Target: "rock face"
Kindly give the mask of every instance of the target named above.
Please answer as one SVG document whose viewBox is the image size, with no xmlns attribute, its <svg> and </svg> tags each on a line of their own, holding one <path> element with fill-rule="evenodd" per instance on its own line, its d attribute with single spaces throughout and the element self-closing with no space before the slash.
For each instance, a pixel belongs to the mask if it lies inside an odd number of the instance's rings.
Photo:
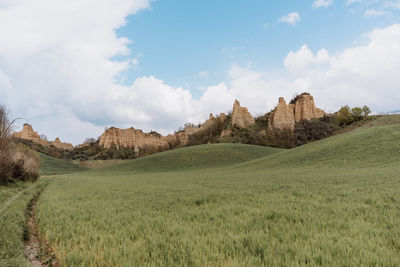
<svg viewBox="0 0 400 267">
<path fill-rule="evenodd" d="M 102 134 L 99 141 L 99 145 L 105 148 L 110 148 L 114 145 L 119 149 L 120 147 L 129 148 L 135 148 L 136 145 L 141 150 L 152 148 L 160 148 L 164 150 L 169 149 L 170 147 L 167 141 L 162 135 L 155 133 L 144 133 L 140 130 L 132 128 L 126 129 L 120 129 L 113 127 L 111 127 Z"/>
<path fill-rule="evenodd" d="M 33 130 L 32 126 L 28 124 L 24 124 L 21 132 L 15 132 L 13 135 L 13 137 L 31 141 L 35 143 L 40 144 L 44 146 L 50 146 L 50 143 L 46 140 L 41 139 L 38 133 Z"/>
<path fill-rule="evenodd" d="M 24 139 L 25 140 L 29 140 L 35 143 L 40 144 L 47 147 L 51 145 L 52 145 L 58 149 L 65 150 L 73 150 L 74 146 L 73 145 L 69 143 L 62 143 L 58 137 L 54 141 L 50 142 L 41 138 L 37 132 L 33 130 L 32 126 L 28 124 L 24 124 L 21 132 L 16 132 L 12 135 L 16 138 Z"/>
<path fill-rule="evenodd" d="M 73 150 L 74 148 L 74 146 L 72 144 L 68 143 L 61 142 L 59 138 L 57 137 L 55 140 L 55 141 L 49 143 L 54 146 L 58 149 L 65 150 Z"/>
<path fill-rule="evenodd" d="M 255 121 L 251 114 L 249 113 L 247 108 L 243 107 L 240 106 L 240 102 L 236 99 L 233 106 L 232 117 L 232 125 L 237 126 L 243 128 L 247 128 L 247 127 L 255 124 Z"/>
<path fill-rule="evenodd" d="M 327 114 L 322 110 L 318 108 L 316 108 L 313 96 L 312 96 L 308 94 L 301 94 L 303 95 L 299 95 L 293 106 L 295 117 L 295 121 L 297 122 L 303 120 L 310 120 L 316 118 L 320 118 Z"/>
<path fill-rule="evenodd" d="M 320 109 L 316 108 L 313 97 L 308 94 L 302 94 L 295 98 L 294 103 L 287 105 L 287 104 L 283 97 L 279 98 L 279 103 L 275 110 L 270 114 L 268 122 L 268 126 L 269 130 L 280 129 L 287 129 L 293 131 L 295 126 L 295 122 L 303 120 L 310 120 L 316 118 L 320 118 L 327 114 Z"/>
<path fill-rule="evenodd" d="M 285 98 L 281 97 L 279 99 L 279 103 L 274 112 L 270 116 L 268 121 L 269 125 L 268 129 L 288 129 L 293 131 L 294 130 L 295 120 L 294 111 L 292 106 L 286 104 Z"/>
</svg>

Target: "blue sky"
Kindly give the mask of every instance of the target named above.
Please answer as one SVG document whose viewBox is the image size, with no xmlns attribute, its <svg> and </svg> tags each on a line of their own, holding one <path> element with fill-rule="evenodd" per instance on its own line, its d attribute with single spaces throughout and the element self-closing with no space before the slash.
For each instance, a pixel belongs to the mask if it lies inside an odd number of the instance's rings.
<svg viewBox="0 0 400 267">
<path fill-rule="evenodd" d="M 117 34 L 134 41 L 128 46 L 139 61 L 138 68 L 130 71 L 126 77 L 129 84 L 138 77 L 152 74 L 173 86 L 185 86 L 197 97 L 201 95 L 196 88 L 208 86 L 226 79 L 227 71 L 232 63 L 244 66 L 251 64 L 254 68 L 274 72 L 280 71 L 283 67 L 282 61 L 289 51 L 298 49 L 305 43 L 313 52 L 322 48 L 335 52 L 363 42 L 363 34 L 377 27 L 385 27 L 399 21 L 399 12 L 395 10 L 390 14 L 372 16 L 364 14 L 368 10 L 383 10 L 381 2 L 369 3 L 357 2 L 349 5 L 346 1 L 336 1 L 327 7 L 313 8 L 313 1 L 300 1 L 296 0 L 278 1 L 253 0 L 217 1 L 208 0 L 198 1 L 157 0 L 151 3 L 151 8 L 129 17 L 127 25 L 117 30 Z M 281 17 L 292 12 L 298 12 L 301 20 L 294 25 L 278 21 Z"/>
<path fill-rule="evenodd" d="M 236 1 L 138 0 L 18 0 L 0 0 L 0 102 L 9 108 L 13 117 L 25 118 L 19 123 L 28 122 L 41 134 L 78 144 L 88 137 L 97 137 L 109 126 L 124 128 L 133 127 L 147 131 L 154 130 L 164 134 L 172 133 L 187 122 L 198 123 L 207 119 L 210 113 L 217 114 L 231 110 L 235 98 L 255 116 L 264 114 L 274 108 L 280 97 L 285 97 L 287 101 L 297 93 L 308 91 L 314 96 L 317 106 L 328 112 L 334 112 L 344 105 L 359 106 L 368 105 L 375 113 L 400 109 L 400 0 L 336 0 Z"/>
</svg>

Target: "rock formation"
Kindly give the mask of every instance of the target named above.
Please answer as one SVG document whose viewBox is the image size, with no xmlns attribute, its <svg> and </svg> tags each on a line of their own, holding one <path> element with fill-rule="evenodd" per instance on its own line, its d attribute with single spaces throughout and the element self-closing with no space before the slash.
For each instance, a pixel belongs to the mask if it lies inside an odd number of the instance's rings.
<svg viewBox="0 0 400 267">
<path fill-rule="evenodd" d="M 251 114 L 249 113 L 247 108 L 246 107 L 242 107 L 240 106 L 240 102 L 236 99 L 233 106 L 232 117 L 232 125 L 237 126 L 243 128 L 247 128 L 247 127 L 255 124 L 255 121 Z"/>
<path fill-rule="evenodd" d="M 327 114 L 323 110 L 316 108 L 313 96 L 312 96 L 308 94 L 300 94 L 296 99 L 294 104 L 292 104 L 293 106 L 295 117 L 295 121 L 297 122 L 303 120 L 310 120 L 316 118 L 320 118 Z"/>
<path fill-rule="evenodd" d="M 55 140 L 55 141 L 49 143 L 54 146 L 58 149 L 65 150 L 73 150 L 74 148 L 74 146 L 72 144 L 68 143 L 61 142 L 59 138 L 57 137 Z"/>
<path fill-rule="evenodd" d="M 320 109 L 316 108 L 314 101 L 314 99 L 310 94 L 305 93 L 298 96 L 293 100 L 291 104 L 287 105 L 283 97 L 279 98 L 279 103 L 275 110 L 270 114 L 268 122 L 268 127 L 270 130 L 279 129 L 288 129 L 292 131 L 294 130 L 295 122 L 303 120 L 310 120 L 316 118 L 320 118 L 327 114 Z"/>
<path fill-rule="evenodd" d="M 39 134 L 35 131 L 33 130 L 32 126 L 28 124 L 24 124 L 23 127 L 22 131 L 13 133 L 13 137 L 31 141 L 38 144 L 48 147 L 52 145 L 58 149 L 65 150 L 70 150 L 75 149 L 73 145 L 69 143 L 62 143 L 58 137 L 54 141 L 50 142 L 41 138 Z"/>
<path fill-rule="evenodd" d="M 149 133 L 144 133 L 140 130 L 132 128 L 126 129 L 120 129 L 113 127 L 111 127 L 102 134 L 99 141 L 99 145 L 105 148 L 110 148 L 114 145 L 119 149 L 120 147 L 129 148 L 133 148 L 137 145 L 140 150 L 151 148 L 160 148 L 164 150 L 169 149 L 170 147 L 167 141 L 162 135 L 153 132 Z"/>
<path fill-rule="evenodd" d="M 33 130 L 32 126 L 28 124 L 24 124 L 23 127 L 22 131 L 13 133 L 13 137 L 31 141 L 35 143 L 40 144 L 44 146 L 50 146 L 50 144 L 47 140 L 41 139 L 38 133 Z"/>
<path fill-rule="evenodd" d="M 274 111 L 270 116 L 268 122 L 269 126 L 267 127 L 270 129 L 288 129 L 293 131 L 294 129 L 295 121 L 295 117 L 293 108 L 291 105 L 287 105 L 285 99 L 282 97 L 280 97 L 278 106 L 276 107 Z"/>
</svg>

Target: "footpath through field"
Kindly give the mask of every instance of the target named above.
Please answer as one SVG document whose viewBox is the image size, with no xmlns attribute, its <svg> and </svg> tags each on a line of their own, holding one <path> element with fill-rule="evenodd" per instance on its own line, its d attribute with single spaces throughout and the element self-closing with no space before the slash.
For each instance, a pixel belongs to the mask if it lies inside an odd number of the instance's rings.
<svg viewBox="0 0 400 267">
<path fill-rule="evenodd" d="M 38 185 L 38 183 L 37 183 L 32 184 L 32 185 L 17 193 L 6 201 L 5 202 L 0 208 L 0 215 L 16 200 L 20 197 L 23 193 L 32 189 Z"/>
</svg>

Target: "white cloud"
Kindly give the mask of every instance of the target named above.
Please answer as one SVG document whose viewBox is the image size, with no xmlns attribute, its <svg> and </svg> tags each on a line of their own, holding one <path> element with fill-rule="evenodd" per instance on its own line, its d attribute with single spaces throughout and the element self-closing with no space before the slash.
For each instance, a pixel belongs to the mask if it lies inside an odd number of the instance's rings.
<svg viewBox="0 0 400 267">
<path fill-rule="evenodd" d="M 313 2 L 313 6 L 314 8 L 327 7 L 333 4 L 333 0 L 316 0 Z"/>
<path fill-rule="evenodd" d="M 288 14 L 284 16 L 282 16 L 279 20 L 279 22 L 283 22 L 288 23 L 294 26 L 298 22 L 300 21 L 300 14 L 297 12 L 293 12 Z"/>
<path fill-rule="evenodd" d="M 323 106 L 333 110 L 343 104 L 360 105 L 367 104 L 377 111 L 393 110 L 398 108 L 400 100 L 400 91 L 398 85 L 400 82 L 400 78 L 397 73 L 400 68 L 400 24 L 396 24 L 383 29 L 376 29 L 368 34 L 368 42 L 366 45 L 349 48 L 333 56 L 329 56 L 326 51 L 322 50 L 314 54 L 305 46 L 296 52 L 289 53 L 285 60 L 285 65 L 292 74 L 294 81 L 301 82 L 307 85 L 303 89 L 314 93 L 318 101 Z"/>
<path fill-rule="evenodd" d="M 388 12 L 380 10 L 379 11 L 374 9 L 369 9 L 364 12 L 365 17 L 366 16 L 373 17 L 375 17 L 383 15 L 388 14 Z"/>
<path fill-rule="evenodd" d="M 265 113 L 274 107 L 280 95 L 289 98 L 296 92 L 309 91 L 315 95 L 318 106 L 332 111 L 344 104 L 359 105 L 368 104 L 375 111 L 398 110 L 400 101 L 400 77 L 398 73 L 400 66 L 400 24 L 369 32 L 367 44 L 329 53 L 324 48 L 314 54 L 305 44 L 298 51 L 290 52 L 283 61 L 284 71 L 273 73 L 235 65 L 231 66 L 226 81 L 205 88 L 200 99 L 194 99 L 189 91 L 181 87 L 173 87 L 152 76 L 141 77 L 128 85 L 116 82 L 123 77 L 124 71 L 137 65 L 139 56 L 132 57 L 127 46 L 129 40 L 117 37 L 115 30 L 124 25 L 127 16 L 150 6 L 147 0 L 124 0 L 108 1 L 104 0 L 70 1 L 55 0 L 25 1 L 2 0 L 0 11 L 0 98 L 12 111 L 12 116 L 27 118 L 38 131 L 52 139 L 58 136 L 63 140 L 76 143 L 81 142 L 87 137 L 100 135 L 104 126 L 132 127 L 169 133 L 188 122 L 196 123 L 206 119 L 209 113 L 217 113 L 230 111 L 235 97 L 254 114 Z M 121 54 L 129 56 L 126 61 L 120 62 L 111 59 Z M 287 21 L 300 21 L 299 15 Z"/>
<path fill-rule="evenodd" d="M 361 0 L 347 0 L 346 4 L 349 5 L 353 4 L 354 3 L 360 3 L 363 1 Z"/>
</svg>

